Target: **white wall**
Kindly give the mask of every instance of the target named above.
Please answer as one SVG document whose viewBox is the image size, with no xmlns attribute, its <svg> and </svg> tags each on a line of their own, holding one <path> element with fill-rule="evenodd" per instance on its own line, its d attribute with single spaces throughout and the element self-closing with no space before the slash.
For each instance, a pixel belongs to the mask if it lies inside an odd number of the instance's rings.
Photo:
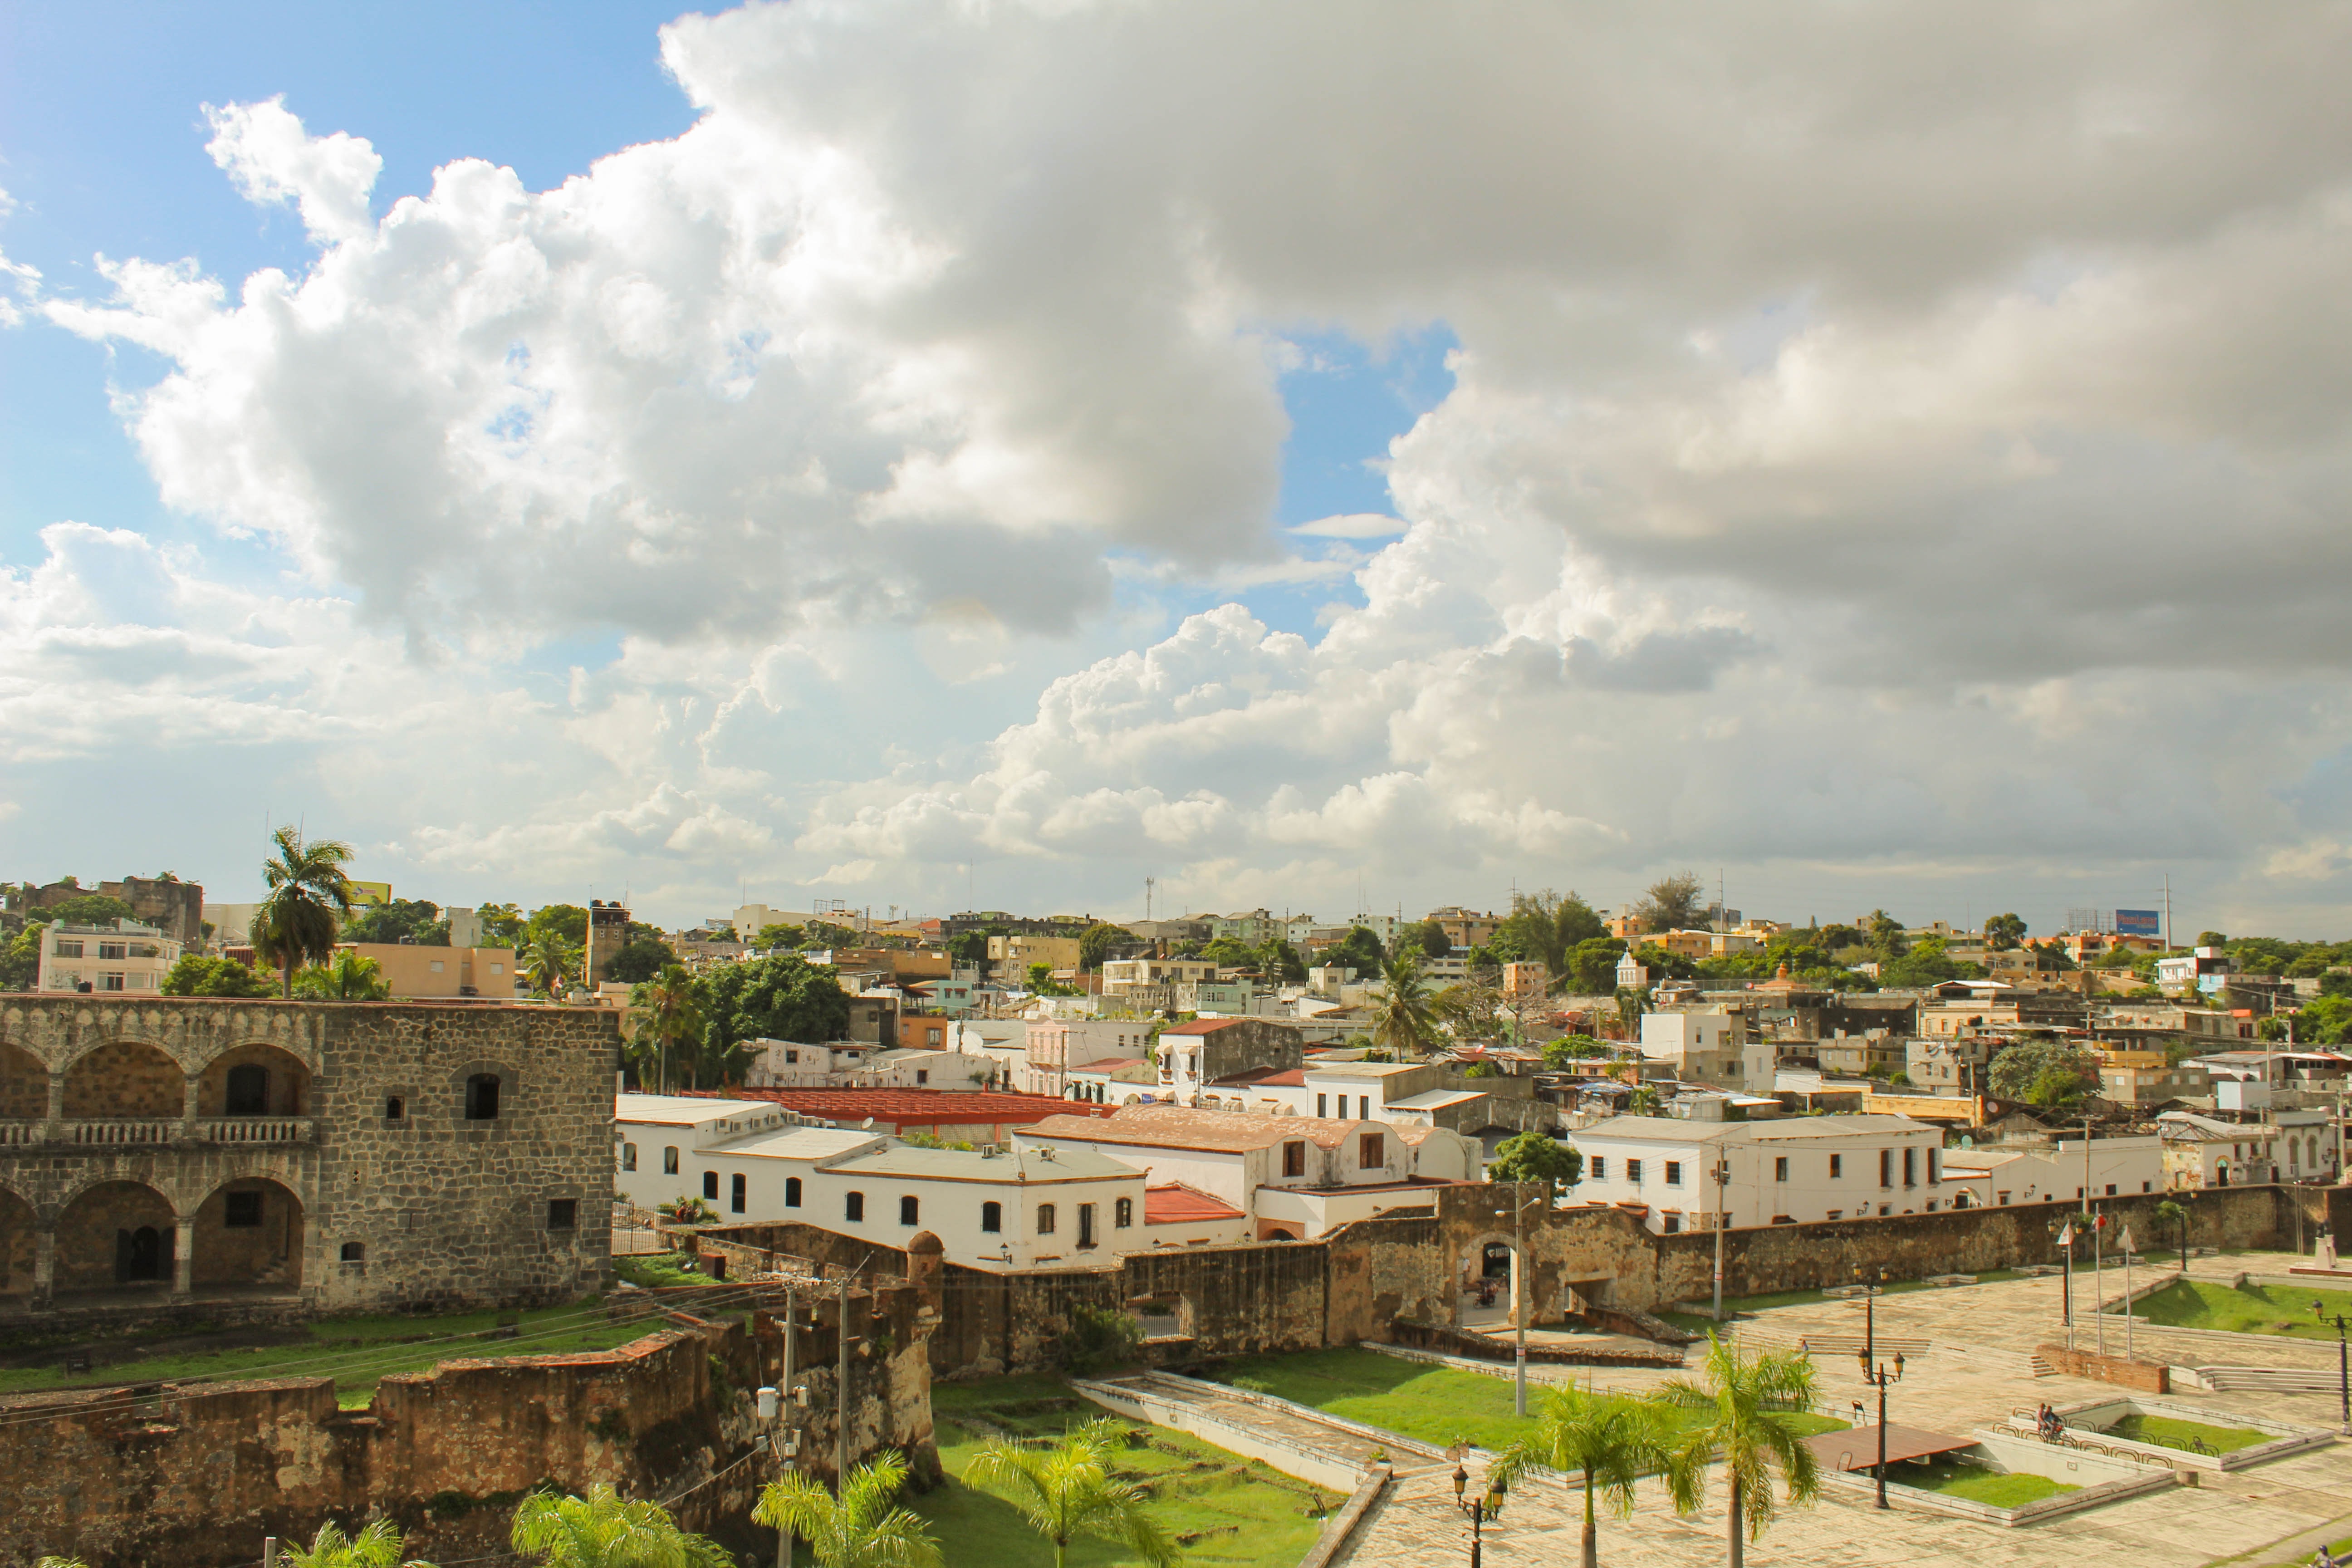
<svg viewBox="0 0 2352 1568">
<path fill-rule="evenodd" d="M 1667 1229 L 1668 1210 L 1678 1211 L 1678 1228 L 1691 1228 L 1696 1215 L 1716 1211 L 1709 1177 L 1720 1147 L 1728 1177 L 1720 1205 L 1735 1228 L 1768 1225 L 1783 1216 L 1798 1224 L 1874 1215 L 1935 1212 L 1951 1206 L 1954 1192 L 1941 1180 L 1940 1131 L 1936 1129 L 1862 1131 L 1791 1140 L 1756 1139 L 1738 1124 L 1730 1124 L 1718 1142 L 1703 1141 L 1708 1131 L 1727 1124 L 1694 1123 L 1689 1142 L 1610 1137 L 1604 1122 L 1571 1133 L 1567 1141 L 1586 1157 L 1586 1175 L 1571 1194 L 1575 1201 L 1648 1204 L 1647 1225 L 1654 1233 Z M 1891 1152 L 1885 1186 L 1881 1184 L 1880 1151 Z M 1905 1184 L 1904 1150 L 1912 1151 L 1911 1182 Z M 1641 1178 L 1633 1180 L 1627 1162 L 1641 1161 Z M 1669 1182 L 1669 1165 L 1678 1166 L 1679 1182 Z M 1602 1162 L 1602 1174 L 1592 1173 L 1595 1159 Z"/>
</svg>

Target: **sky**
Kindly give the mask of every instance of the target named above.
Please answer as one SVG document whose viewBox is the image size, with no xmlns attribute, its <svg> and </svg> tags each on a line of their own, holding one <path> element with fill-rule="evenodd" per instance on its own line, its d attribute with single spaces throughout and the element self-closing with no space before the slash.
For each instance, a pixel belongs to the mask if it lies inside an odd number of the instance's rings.
<svg viewBox="0 0 2352 1568">
<path fill-rule="evenodd" d="M 1572 889 L 1607 907 L 1688 868 L 1750 914 L 1832 921 L 1882 907 L 1912 922 L 2173 903 L 2179 930 L 2352 938 L 2352 723 L 2347 723 L 2352 237 L 2352 11 L 1993 4 L 1961 14 L 1832 4 L 1716 6 L 1703 29 L 1654 5 L 1266 6 L 1204 0 L 797 0 L 702 15 L 651 5 L 20 5 L 0 31 L 0 876 L 89 880 L 168 869 L 247 900 L 271 824 L 351 840 L 358 874 L 445 904 L 618 898 L 673 926 L 752 902 L 1143 913 L 1266 906 L 1336 918 Z"/>
</svg>

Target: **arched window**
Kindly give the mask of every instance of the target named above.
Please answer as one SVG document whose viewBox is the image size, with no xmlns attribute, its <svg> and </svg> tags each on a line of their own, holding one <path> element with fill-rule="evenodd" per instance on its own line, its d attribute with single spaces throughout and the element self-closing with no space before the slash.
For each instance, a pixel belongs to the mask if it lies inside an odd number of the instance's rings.
<svg viewBox="0 0 2352 1568">
<path fill-rule="evenodd" d="M 846 1220 L 852 1222 L 863 1222 L 865 1201 L 863 1192 L 852 1191 L 846 1194 L 845 1215 Z"/>
<path fill-rule="evenodd" d="M 719 1176 L 715 1171 L 706 1171 L 703 1174 L 703 1197 L 709 1201 L 716 1201 L 719 1195 Z"/>
<path fill-rule="evenodd" d="M 675 1174 L 680 1173 L 679 1150 L 675 1146 L 665 1146 L 663 1152 L 663 1173 L 668 1174 Z"/>
<path fill-rule="evenodd" d="M 898 1223 L 903 1226 L 915 1226 L 919 1222 L 919 1198 L 911 1195 L 902 1195 L 899 1201 L 899 1215 Z"/>
<path fill-rule="evenodd" d="M 989 1201 L 982 1204 L 981 1213 L 981 1230 L 985 1233 L 1001 1233 L 1003 1227 L 1002 1224 L 1003 1207 L 1000 1202 Z"/>
<path fill-rule="evenodd" d="M 225 1114 L 228 1116 L 259 1116 L 268 1114 L 268 1069 L 261 1065 L 247 1064 L 230 1068 L 226 1076 Z"/>
<path fill-rule="evenodd" d="M 384 1106 L 384 1120 L 388 1121 L 400 1121 L 404 1120 L 404 1100 L 403 1096 L 394 1095 L 387 1097 Z"/>
<path fill-rule="evenodd" d="M 803 1183 L 802 1178 L 795 1176 L 787 1178 L 785 1184 L 785 1205 L 789 1207 L 798 1207 L 802 1205 L 803 1198 Z"/>
<path fill-rule="evenodd" d="M 1042 1204 L 1038 1206 L 1036 1230 L 1039 1236 L 1054 1235 L 1055 1228 L 1055 1209 L 1053 1204 Z"/>
<path fill-rule="evenodd" d="M 500 1080 L 496 1074 L 475 1074 L 467 1080 L 466 1119 L 471 1121 L 494 1121 L 499 1117 Z"/>
<path fill-rule="evenodd" d="M 638 1155 L 637 1146 L 633 1143 L 625 1142 L 622 1147 L 621 1169 L 627 1173 L 636 1171 Z"/>
<path fill-rule="evenodd" d="M 1130 1228 L 1133 1222 L 1133 1201 L 1129 1198 L 1122 1197 L 1116 1200 L 1114 1207 L 1114 1228 Z"/>
</svg>

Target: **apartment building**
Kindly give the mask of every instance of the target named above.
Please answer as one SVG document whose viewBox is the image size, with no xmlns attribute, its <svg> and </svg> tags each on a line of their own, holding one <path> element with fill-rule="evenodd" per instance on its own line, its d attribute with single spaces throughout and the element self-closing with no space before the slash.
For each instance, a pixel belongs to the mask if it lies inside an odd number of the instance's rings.
<svg viewBox="0 0 2352 1568">
<path fill-rule="evenodd" d="M 1711 1228 L 1719 1214 L 1724 1228 L 1930 1212 L 1954 1205 L 1944 1183 L 1941 1130 L 1899 1116 L 1851 1114 L 1752 1122 L 1717 1122 L 1618 1115 L 1570 1132 L 1565 1140 L 1584 1155 L 1585 1169 L 1574 1196 L 1636 1212 L 1654 1234 Z"/>
<path fill-rule="evenodd" d="M 1689 1082 L 1739 1089 L 1761 1095 L 1771 1093 L 1778 1047 L 1773 1042 L 1755 1037 L 1748 1010 L 1741 1004 L 1685 1004 L 1667 1007 L 1641 1016 L 1641 1052 L 1645 1060 L 1666 1065 L 1677 1079 Z"/>
<path fill-rule="evenodd" d="M 181 954 L 184 944 L 164 935 L 160 927 L 120 918 L 108 925 L 51 923 L 40 939 L 36 974 L 37 991 L 124 995 L 159 995 L 163 981 Z"/>
<path fill-rule="evenodd" d="M 2167 1186 L 2167 1163 L 2161 1140 L 2151 1135 L 2012 1144 L 2000 1143 L 1948 1151 L 1944 1162 L 1947 1183 L 1968 1193 L 1969 1206 L 2004 1206 L 2039 1203 L 2081 1204 L 2084 1200 L 2153 1193 Z"/>
</svg>

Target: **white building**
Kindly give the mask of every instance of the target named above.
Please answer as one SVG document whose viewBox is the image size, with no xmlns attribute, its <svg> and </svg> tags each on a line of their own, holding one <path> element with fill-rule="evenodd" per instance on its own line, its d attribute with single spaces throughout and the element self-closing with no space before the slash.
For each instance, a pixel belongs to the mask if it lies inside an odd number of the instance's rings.
<svg viewBox="0 0 2352 1568">
<path fill-rule="evenodd" d="M 2184 1111 L 2168 1111 L 2157 1118 L 2167 1185 L 2179 1190 L 2264 1183 L 2276 1180 L 2282 1164 L 2281 1129 L 2274 1124 L 2234 1123 Z"/>
<path fill-rule="evenodd" d="M 1474 1178 L 1476 1152 L 1472 1142 L 1446 1130 L 1358 1120 L 1271 1117 L 1154 1104 L 1129 1107 L 1109 1119 L 1053 1116 L 1014 1132 L 1016 1145 L 1086 1151 L 1135 1166 L 1156 1186 L 1171 1182 L 1213 1195 L 1249 1215 L 1258 1239 L 1311 1239 L 1341 1224 L 1399 1209 L 1431 1208 L 1434 1186 Z"/>
<path fill-rule="evenodd" d="M 1024 1058 L 1014 1086 L 1028 1092 L 1059 1096 L 1068 1091 L 1071 1071 L 1101 1060 L 1148 1061 L 1152 1052 L 1151 1024 L 1134 1019 L 1052 1019 L 1029 1022 L 1026 1026 Z"/>
<path fill-rule="evenodd" d="M 86 990 L 98 994 L 160 994 L 163 980 L 181 955 L 182 942 L 164 937 L 159 929 L 128 919 L 119 919 L 108 926 L 51 923 L 40 940 L 36 979 L 37 990 L 65 992 Z"/>
<path fill-rule="evenodd" d="M 2167 1186 L 2162 1143 L 2156 1136 L 2131 1136 L 2084 1140 L 2058 1140 L 2047 1144 L 1996 1145 L 1947 1151 L 1944 1161 L 1946 1181 L 1967 1190 L 1971 1206 L 1999 1206 L 2053 1202 L 2080 1204 L 2086 1194 L 2092 1199 L 2154 1193 Z"/>
<path fill-rule="evenodd" d="M 1674 1076 L 1684 1081 L 1745 1089 L 1764 1096 L 1772 1092 L 1778 1049 L 1770 1040 L 1751 1037 L 1746 1010 L 1737 1005 L 1704 1004 L 1677 1006 L 1642 1015 L 1640 1046 L 1644 1059 L 1671 1065 Z"/>
<path fill-rule="evenodd" d="M 810 1125 L 765 1102 L 624 1094 L 616 1100 L 616 1191 L 646 1207 L 698 1196 L 727 1220 L 796 1221 L 900 1249 L 925 1230 L 940 1237 L 949 1261 L 999 1271 L 1056 1265 L 1095 1265 L 1156 1246 L 1202 1245 L 1242 1237 L 1239 1212 L 1221 1223 L 1192 1203 L 1172 1204 L 1181 1215 L 1153 1225 L 1145 1176 L 1134 1165 L 1079 1150 L 1016 1148 L 998 1152 L 922 1148 L 878 1133 Z"/>
<path fill-rule="evenodd" d="M 1953 1206 L 1943 1178 L 1941 1130 L 1895 1115 L 1798 1117 L 1774 1121 L 1705 1121 L 1657 1117 L 1614 1116 L 1571 1132 L 1566 1141 L 1584 1156 L 1584 1173 L 1572 1194 L 1589 1204 L 1612 1205 L 1638 1212 L 1653 1233 L 1709 1228 L 1710 1216 L 1722 1214 L 1727 1228 L 1928 1212 Z M 1710 1196 L 1718 1160 L 1725 1178 L 1720 1201 Z"/>
</svg>

